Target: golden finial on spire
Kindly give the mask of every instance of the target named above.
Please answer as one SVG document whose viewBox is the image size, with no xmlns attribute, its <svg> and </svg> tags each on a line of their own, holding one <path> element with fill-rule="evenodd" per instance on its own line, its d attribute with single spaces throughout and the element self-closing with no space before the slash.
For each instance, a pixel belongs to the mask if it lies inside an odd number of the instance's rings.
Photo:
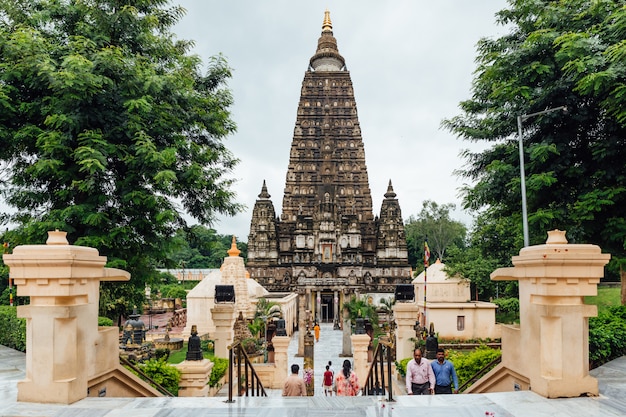
<svg viewBox="0 0 626 417">
<path fill-rule="evenodd" d="M 332 23 L 330 17 L 330 12 L 327 8 L 325 11 L 323 24 L 322 27 L 322 31 L 332 31 Z"/>
<path fill-rule="evenodd" d="M 236 239 L 234 235 L 233 234 L 231 248 L 226 252 L 230 255 L 228 256 L 234 257 L 239 256 L 240 252 L 240 250 L 238 250 L 236 243 Z"/>
</svg>

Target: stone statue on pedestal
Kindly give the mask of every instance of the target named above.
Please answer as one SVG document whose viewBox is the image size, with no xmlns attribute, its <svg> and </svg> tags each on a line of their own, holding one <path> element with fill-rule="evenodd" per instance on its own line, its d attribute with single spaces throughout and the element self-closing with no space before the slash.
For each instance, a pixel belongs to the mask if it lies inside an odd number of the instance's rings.
<svg viewBox="0 0 626 417">
<path fill-rule="evenodd" d="M 203 356 L 201 348 L 201 341 L 197 331 L 197 326 L 192 324 L 191 334 L 188 341 L 188 348 L 186 356 L 186 360 L 193 361 L 198 361 L 203 360 Z"/>
</svg>

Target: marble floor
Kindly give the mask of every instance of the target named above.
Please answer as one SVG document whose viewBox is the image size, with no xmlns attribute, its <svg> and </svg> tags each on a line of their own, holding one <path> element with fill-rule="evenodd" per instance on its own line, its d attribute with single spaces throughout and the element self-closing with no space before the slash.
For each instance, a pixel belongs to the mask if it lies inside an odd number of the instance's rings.
<svg viewBox="0 0 626 417">
<path fill-rule="evenodd" d="M 553 417 L 626 416 L 626 355 L 590 372 L 599 380 L 600 395 L 596 397 L 565 399 L 546 399 L 530 391 L 503 393 L 426 396 L 396 396 L 394 402 L 388 402 L 382 397 L 325 397 L 321 389 L 321 374 L 326 363 L 331 360 L 336 373 L 344 359 L 339 357 L 341 350 L 341 331 L 332 330 L 332 325 L 323 323 L 320 342 L 315 345 L 316 366 L 316 396 L 300 398 L 282 398 L 279 390 L 269 390 L 270 398 L 254 397 L 237 397 L 234 403 L 225 403 L 225 397 L 197 398 L 86 398 L 70 405 L 41 404 L 17 402 L 17 382 L 25 377 L 25 354 L 0 346 L 0 416 L 25 417 L 167 417 L 171 416 L 190 417 L 217 416 L 240 417 L 415 417 L 418 413 L 433 417 L 445 416 L 474 417 L 492 416 L 497 417 L 538 416 Z M 297 357 L 297 334 L 288 348 L 292 363 L 302 364 L 302 358 Z"/>
</svg>

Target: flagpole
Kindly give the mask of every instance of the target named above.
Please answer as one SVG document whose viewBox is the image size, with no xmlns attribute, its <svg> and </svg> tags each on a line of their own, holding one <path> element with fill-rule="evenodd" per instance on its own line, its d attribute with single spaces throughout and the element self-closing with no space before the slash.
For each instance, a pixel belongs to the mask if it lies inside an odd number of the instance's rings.
<svg viewBox="0 0 626 417">
<path fill-rule="evenodd" d="M 13 292 L 13 285 L 11 277 L 9 273 L 8 283 L 9 289 L 9 305 L 12 307 L 14 303 Z M 3 253 L 8 253 L 8 250 L 9 246 L 8 242 L 4 242 L 3 245 Z"/>
<path fill-rule="evenodd" d="M 427 304 L 427 272 L 430 255 L 429 246 L 428 248 L 427 238 L 425 238 L 424 247 L 424 328 L 428 328 L 428 323 L 426 314 Z"/>
</svg>

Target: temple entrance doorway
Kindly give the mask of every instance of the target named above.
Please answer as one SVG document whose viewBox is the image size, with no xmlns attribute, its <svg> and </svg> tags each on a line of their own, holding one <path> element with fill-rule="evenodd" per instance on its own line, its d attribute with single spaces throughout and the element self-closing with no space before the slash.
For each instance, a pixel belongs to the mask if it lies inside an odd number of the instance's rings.
<svg viewBox="0 0 626 417">
<path fill-rule="evenodd" d="M 333 322 L 335 317 L 334 316 L 333 297 L 333 293 L 330 292 L 326 293 L 321 293 L 321 321 L 326 323 Z"/>
</svg>

